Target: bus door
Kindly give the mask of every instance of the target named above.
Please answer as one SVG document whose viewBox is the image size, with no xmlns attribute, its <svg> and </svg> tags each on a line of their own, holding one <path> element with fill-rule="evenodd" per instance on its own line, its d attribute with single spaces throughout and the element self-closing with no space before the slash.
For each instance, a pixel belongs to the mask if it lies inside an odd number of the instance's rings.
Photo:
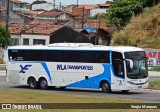
<svg viewBox="0 0 160 112">
<path fill-rule="evenodd" d="M 118 52 L 112 52 L 112 73 L 113 71 L 112 75 L 113 73 L 112 80 L 113 81 L 115 81 L 111 83 L 114 84 L 113 89 L 115 89 L 124 90 L 125 84 L 124 75 L 125 77 L 124 68 L 124 62 L 122 53 Z"/>
</svg>

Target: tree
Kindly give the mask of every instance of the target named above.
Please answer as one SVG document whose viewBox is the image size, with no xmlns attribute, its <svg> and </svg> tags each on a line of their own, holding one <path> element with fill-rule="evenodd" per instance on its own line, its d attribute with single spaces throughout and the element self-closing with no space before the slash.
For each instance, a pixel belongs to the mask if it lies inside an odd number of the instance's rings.
<svg viewBox="0 0 160 112">
<path fill-rule="evenodd" d="M 144 0 L 114 0 L 114 3 L 110 6 L 109 11 L 107 15 L 107 17 L 108 23 L 113 25 L 117 27 L 118 28 L 124 27 L 129 21 L 130 19 L 133 15 L 137 15 L 138 13 L 142 12 L 143 8 L 143 2 L 140 2 Z"/>
<path fill-rule="evenodd" d="M 48 3 L 46 1 L 42 0 L 37 0 L 32 3 L 34 4 L 39 4 Z"/>
<path fill-rule="evenodd" d="M 6 32 L 6 28 L 2 26 L 0 26 L 0 47 L 3 47 L 4 49 L 5 45 L 5 40 Z M 9 31 L 8 36 L 8 44 L 10 44 L 11 40 L 11 36 Z"/>
<path fill-rule="evenodd" d="M 107 16 L 107 20 L 109 25 L 113 25 L 120 29 L 124 27 L 129 21 L 133 15 L 136 15 L 142 12 L 145 7 L 151 7 L 159 3 L 160 1 L 160 0 L 112 0 L 115 2 L 110 6 Z"/>
</svg>

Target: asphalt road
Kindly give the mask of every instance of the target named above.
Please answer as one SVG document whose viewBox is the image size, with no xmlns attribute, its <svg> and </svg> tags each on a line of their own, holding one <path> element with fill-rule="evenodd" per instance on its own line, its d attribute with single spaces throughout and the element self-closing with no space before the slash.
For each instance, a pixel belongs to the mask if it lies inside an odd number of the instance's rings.
<svg viewBox="0 0 160 112">
<path fill-rule="evenodd" d="M 47 91 L 54 92 L 58 92 L 66 94 L 77 94 L 84 95 L 101 96 L 105 96 L 107 95 L 113 97 L 127 99 L 141 100 L 153 102 L 160 102 L 160 91 L 143 90 L 138 90 L 128 92 L 130 93 L 125 94 L 119 91 L 115 91 L 111 93 L 105 94 L 107 93 L 102 93 L 101 90 L 97 90 L 89 89 L 91 90 L 85 89 L 78 89 L 68 88 L 63 90 L 58 88 L 51 88 L 50 86 L 49 90 L 45 90 Z M 23 85 L 11 84 L 6 82 L 6 78 L 4 76 L 0 76 L 0 89 L 4 88 L 7 89 L 27 89 L 31 91 L 36 91 L 32 89 L 30 89 L 27 85 Z M 150 77 L 151 80 L 159 79 L 160 81 L 160 77 L 156 78 L 158 77 Z M 43 90 L 37 89 L 35 90 L 37 91 L 41 91 Z"/>
</svg>

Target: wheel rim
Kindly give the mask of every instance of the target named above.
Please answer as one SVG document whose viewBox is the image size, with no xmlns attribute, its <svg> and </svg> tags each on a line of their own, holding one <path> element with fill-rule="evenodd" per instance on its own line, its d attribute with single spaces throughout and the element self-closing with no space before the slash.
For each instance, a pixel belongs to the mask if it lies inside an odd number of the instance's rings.
<svg viewBox="0 0 160 112">
<path fill-rule="evenodd" d="M 34 79 L 30 79 L 30 85 L 33 89 L 35 86 L 35 80 Z"/>
<path fill-rule="evenodd" d="M 103 90 L 108 90 L 108 85 L 106 84 L 103 85 Z"/>
<path fill-rule="evenodd" d="M 41 87 L 43 88 L 47 86 L 47 82 L 44 80 L 42 81 L 41 82 Z"/>
</svg>

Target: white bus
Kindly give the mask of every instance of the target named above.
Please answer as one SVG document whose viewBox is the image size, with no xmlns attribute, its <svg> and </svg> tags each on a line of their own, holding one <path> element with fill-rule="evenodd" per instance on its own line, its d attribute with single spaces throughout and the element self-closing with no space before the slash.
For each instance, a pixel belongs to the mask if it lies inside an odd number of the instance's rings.
<svg viewBox="0 0 160 112">
<path fill-rule="evenodd" d="M 29 84 L 30 88 L 37 88 L 46 89 L 50 86 L 65 88 L 67 87 L 84 88 L 101 88 L 103 92 L 109 92 L 112 90 L 120 90 L 126 92 L 133 89 L 139 89 L 148 87 L 148 77 L 147 62 L 144 50 L 136 47 L 106 46 L 94 45 L 87 43 L 54 43 L 56 44 L 51 44 L 47 46 L 40 45 L 30 46 L 13 46 L 8 48 L 7 75 L 7 82 L 19 84 Z"/>
</svg>

